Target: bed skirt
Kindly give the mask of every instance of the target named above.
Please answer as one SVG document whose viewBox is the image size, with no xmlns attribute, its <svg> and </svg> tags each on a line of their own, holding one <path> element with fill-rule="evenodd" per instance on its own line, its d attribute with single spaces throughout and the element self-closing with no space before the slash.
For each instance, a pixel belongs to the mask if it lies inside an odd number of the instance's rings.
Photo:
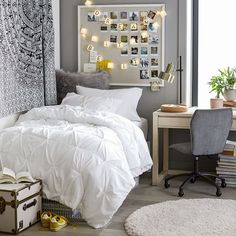
<svg viewBox="0 0 236 236">
<path fill-rule="evenodd" d="M 78 209 L 74 211 L 70 208 L 64 205 L 59 203 L 59 202 L 43 198 L 42 201 L 42 211 L 48 211 L 53 212 L 59 215 L 61 215 L 65 217 L 70 221 L 68 222 L 75 224 L 75 223 L 84 222 L 84 221 Z M 135 189 L 139 184 L 139 176 L 134 178 L 135 182 Z"/>
<path fill-rule="evenodd" d="M 49 211 L 65 217 L 69 220 L 69 222 L 74 224 L 79 222 L 83 222 L 85 220 L 83 220 L 81 215 L 79 211 L 77 210 L 74 211 L 70 208 L 56 201 L 50 200 L 43 198 L 42 201 L 42 211 Z"/>
</svg>

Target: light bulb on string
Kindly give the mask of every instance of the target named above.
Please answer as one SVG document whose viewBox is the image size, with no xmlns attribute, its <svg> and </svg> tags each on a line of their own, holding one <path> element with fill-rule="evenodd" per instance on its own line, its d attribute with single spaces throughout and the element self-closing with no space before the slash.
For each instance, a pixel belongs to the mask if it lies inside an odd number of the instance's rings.
<svg viewBox="0 0 236 236">
<path fill-rule="evenodd" d="M 91 38 L 91 41 L 94 42 L 98 42 L 98 36 L 93 35 Z"/>
<path fill-rule="evenodd" d="M 162 17 L 165 17 L 167 14 L 165 10 L 162 10 L 160 13 L 161 18 Z"/>
<path fill-rule="evenodd" d="M 90 0 L 86 0 L 84 4 L 87 6 L 91 6 L 92 5 L 92 1 Z"/>
</svg>

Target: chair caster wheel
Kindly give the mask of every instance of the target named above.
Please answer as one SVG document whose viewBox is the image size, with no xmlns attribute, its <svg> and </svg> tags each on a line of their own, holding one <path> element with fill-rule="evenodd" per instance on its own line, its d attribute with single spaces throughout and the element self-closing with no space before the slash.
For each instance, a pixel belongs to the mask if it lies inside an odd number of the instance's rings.
<svg viewBox="0 0 236 236">
<path fill-rule="evenodd" d="M 170 183 L 169 185 L 168 181 L 165 181 L 165 185 L 164 183 L 165 188 L 169 188 L 170 187 Z"/>
<path fill-rule="evenodd" d="M 196 179 L 197 178 L 193 178 L 189 181 L 192 183 L 195 183 Z"/>
<path fill-rule="evenodd" d="M 221 186 L 223 188 L 225 188 L 227 186 L 225 182 L 226 181 L 222 181 Z"/>
<path fill-rule="evenodd" d="M 180 197 L 184 196 L 184 193 L 182 189 L 180 189 L 178 193 L 179 198 Z"/>
<path fill-rule="evenodd" d="M 216 194 L 217 197 L 220 197 L 222 194 L 223 193 L 219 190 L 221 189 L 217 189 Z"/>
</svg>

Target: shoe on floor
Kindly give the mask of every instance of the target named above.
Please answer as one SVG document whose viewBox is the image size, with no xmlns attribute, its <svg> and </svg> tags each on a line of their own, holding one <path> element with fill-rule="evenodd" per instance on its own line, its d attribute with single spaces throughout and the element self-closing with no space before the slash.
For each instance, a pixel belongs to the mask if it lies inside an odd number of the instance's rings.
<svg viewBox="0 0 236 236">
<path fill-rule="evenodd" d="M 55 215 L 55 216 L 51 218 L 50 225 L 50 230 L 53 231 L 57 231 L 65 227 L 66 225 L 67 227 L 68 221 L 65 217 L 57 215 Z"/>
<path fill-rule="evenodd" d="M 41 221 L 42 227 L 49 228 L 50 226 L 51 219 L 53 218 L 54 214 L 51 212 L 43 212 L 41 215 Z"/>
</svg>

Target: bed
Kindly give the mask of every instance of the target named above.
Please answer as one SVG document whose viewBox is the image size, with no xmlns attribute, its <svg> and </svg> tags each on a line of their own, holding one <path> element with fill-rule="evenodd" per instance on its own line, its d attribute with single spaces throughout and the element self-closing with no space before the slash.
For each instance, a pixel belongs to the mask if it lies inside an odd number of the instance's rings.
<svg viewBox="0 0 236 236">
<path fill-rule="evenodd" d="M 79 210 L 84 220 L 94 228 L 100 228 L 107 224 L 123 202 L 135 184 L 134 178 L 151 168 L 152 162 L 143 132 L 138 126 L 145 128 L 148 122 L 138 117 L 124 109 L 131 110 L 116 99 L 108 97 L 86 96 L 68 93 L 60 105 L 48 107 L 35 108 L 20 116 L 15 126 L 11 127 L 0 132 L 0 158 L 2 167 L 7 167 L 17 172 L 24 170 L 30 171 L 33 177 L 43 179 L 43 191 L 46 198 L 59 202 L 74 210 Z M 136 117 L 137 121 L 131 121 L 118 113 L 123 112 L 128 116 Z"/>
</svg>

